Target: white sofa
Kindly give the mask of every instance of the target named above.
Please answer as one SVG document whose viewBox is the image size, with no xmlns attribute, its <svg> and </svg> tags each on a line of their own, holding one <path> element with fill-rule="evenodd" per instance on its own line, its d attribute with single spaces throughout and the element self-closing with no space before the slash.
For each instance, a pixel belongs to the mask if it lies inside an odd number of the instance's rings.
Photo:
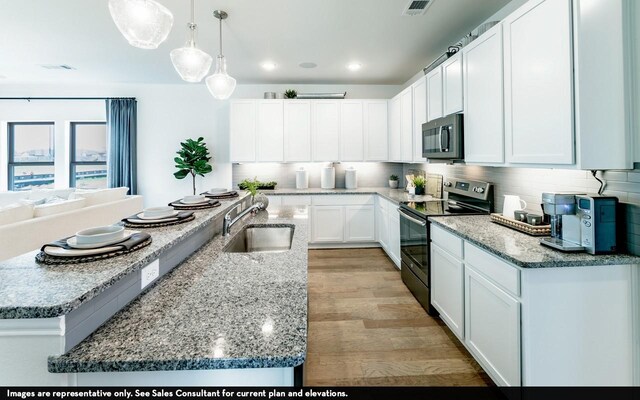
<svg viewBox="0 0 640 400">
<path fill-rule="evenodd" d="M 56 189 L 15 192 L 0 192 L 0 260 L 5 260 L 40 248 L 43 244 L 73 235 L 77 231 L 92 227 L 112 224 L 143 209 L 143 196 L 127 196 L 128 187 L 86 191 L 71 189 L 55 190 Z M 40 205 L 43 198 L 51 201 L 52 197 L 58 201 Z"/>
</svg>

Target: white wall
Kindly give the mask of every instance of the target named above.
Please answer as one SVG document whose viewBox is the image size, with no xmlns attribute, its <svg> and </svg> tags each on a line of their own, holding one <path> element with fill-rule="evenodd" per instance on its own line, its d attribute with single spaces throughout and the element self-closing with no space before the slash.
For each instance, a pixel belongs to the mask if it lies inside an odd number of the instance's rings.
<svg viewBox="0 0 640 400">
<path fill-rule="evenodd" d="M 214 100 L 203 84 L 193 85 L 180 85 L 120 84 L 122 85 L 60 86 L 52 85 L 24 86 L 0 85 L 0 97 L 49 97 L 99 97 L 103 96 L 124 97 L 136 97 L 138 101 L 138 175 L 139 193 L 145 196 L 145 206 L 163 205 L 190 192 L 192 186 L 187 179 L 178 181 L 173 177 L 174 167 L 173 159 L 181 140 L 203 136 L 213 156 L 214 172 L 197 180 L 197 189 L 204 190 L 214 187 L 231 187 L 232 173 L 229 157 L 229 102 Z M 71 101 L 51 102 L 0 101 L 0 121 L 20 119 L 39 120 L 57 119 L 62 121 L 82 118 L 93 119 L 99 115 L 104 120 L 104 103 Z M 303 92 L 334 92 L 347 91 L 347 98 L 390 98 L 399 90 L 399 86 L 349 85 L 292 85 L 238 85 L 233 98 L 262 98 L 265 91 L 274 91 L 280 93 L 290 88 Z M 59 163 L 66 171 L 61 171 L 60 186 L 64 186 L 68 180 L 67 163 Z M 0 154 L 6 154 L 6 141 L 1 139 Z M 0 189 L 6 190 L 6 183 Z M 0 160 L 3 166 L 7 162 Z"/>
</svg>

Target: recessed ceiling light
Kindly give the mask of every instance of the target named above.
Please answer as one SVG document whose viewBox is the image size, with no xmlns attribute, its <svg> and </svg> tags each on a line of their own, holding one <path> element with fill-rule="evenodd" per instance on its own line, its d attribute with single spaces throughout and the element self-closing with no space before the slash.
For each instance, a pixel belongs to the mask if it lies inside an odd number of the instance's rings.
<svg viewBox="0 0 640 400">
<path fill-rule="evenodd" d="M 274 70 L 277 66 L 277 64 L 273 62 L 263 62 L 261 65 L 264 70 L 270 71 Z"/>
<path fill-rule="evenodd" d="M 63 64 L 42 64 L 41 67 L 45 69 L 56 70 L 75 70 L 75 68 L 69 65 Z"/>
<path fill-rule="evenodd" d="M 351 71 L 357 71 L 361 69 L 362 67 L 363 66 L 359 63 L 354 62 L 352 63 L 347 64 L 347 68 Z"/>
<path fill-rule="evenodd" d="M 302 68 L 313 68 L 317 67 L 317 64 L 312 62 L 304 62 L 299 64 L 299 66 Z"/>
</svg>

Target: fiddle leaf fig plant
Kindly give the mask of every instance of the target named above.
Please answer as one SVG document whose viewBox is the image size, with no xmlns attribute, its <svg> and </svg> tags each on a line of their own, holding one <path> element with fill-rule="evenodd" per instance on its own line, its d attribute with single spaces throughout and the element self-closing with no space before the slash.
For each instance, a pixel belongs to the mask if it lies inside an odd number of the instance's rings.
<svg viewBox="0 0 640 400">
<path fill-rule="evenodd" d="M 174 157 L 175 167 L 179 170 L 174 173 L 175 178 L 179 179 L 183 179 L 191 174 L 193 182 L 192 186 L 193 190 L 193 195 L 196 195 L 196 176 L 204 177 L 204 175 L 212 172 L 212 166 L 210 163 L 211 157 L 203 137 L 199 137 L 197 140 L 189 139 L 180 143 L 181 148 L 177 153 L 178 157 Z"/>
</svg>

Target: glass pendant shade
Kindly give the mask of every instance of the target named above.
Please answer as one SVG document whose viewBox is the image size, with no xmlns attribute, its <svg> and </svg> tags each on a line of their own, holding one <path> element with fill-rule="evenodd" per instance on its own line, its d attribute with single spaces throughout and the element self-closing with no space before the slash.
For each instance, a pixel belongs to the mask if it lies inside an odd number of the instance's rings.
<svg viewBox="0 0 640 400">
<path fill-rule="evenodd" d="M 214 73 L 206 78 L 206 84 L 208 89 L 213 96 L 214 97 L 221 100 L 228 99 L 232 94 L 235 89 L 236 84 L 236 80 L 228 75 L 226 69 L 226 61 L 223 55 L 218 55 L 216 62 L 216 69 Z"/>
<path fill-rule="evenodd" d="M 206 76 L 212 64 L 212 58 L 210 55 L 196 47 L 194 41 L 189 41 L 185 47 L 175 49 L 170 52 L 170 57 L 174 67 L 183 80 L 191 83 L 199 82 Z"/>
<path fill-rule="evenodd" d="M 167 8 L 153 0 L 109 0 L 108 4 L 111 16 L 119 30 L 132 46 L 144 49 L 156 49 L 168 36 L 173 24 L 173 15 Z"/>
</svg>

